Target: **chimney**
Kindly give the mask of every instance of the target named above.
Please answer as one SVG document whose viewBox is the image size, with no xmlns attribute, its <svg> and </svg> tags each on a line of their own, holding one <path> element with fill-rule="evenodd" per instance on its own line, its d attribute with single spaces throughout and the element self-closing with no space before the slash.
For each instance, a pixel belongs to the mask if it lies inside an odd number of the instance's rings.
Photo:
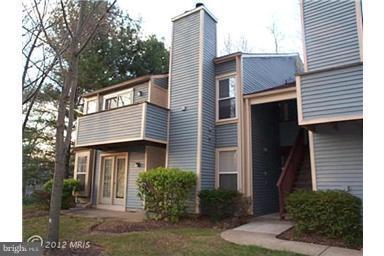
<svg viewBox="0 0 384 256">
<path fill-rule="evenodd" d="M 169 140 L 167 147 L 167 166 L 196 172 L 198 178 L 196 192 L 205 188 L 214 188 L 215 172 L 215 133 L 215 80 L 213 60 L 216 56 L 216 19 L 206 8 L 202 3 L 197 3 L 195 8 L 172 19 L 173 25 L 171 50 L 169 90 L 170 102 Z M 195 196 L 196 200 L 191 206 L 194 212 L 198 212 L 197 192 Z M 201 176 L 204 176 L 204 185 L 201 181 Z"/>
</svg>

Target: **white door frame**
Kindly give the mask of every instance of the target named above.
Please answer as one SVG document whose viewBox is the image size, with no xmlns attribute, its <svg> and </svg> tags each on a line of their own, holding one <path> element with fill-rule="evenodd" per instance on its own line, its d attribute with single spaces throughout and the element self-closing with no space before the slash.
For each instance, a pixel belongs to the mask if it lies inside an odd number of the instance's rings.
<svg viewBox="0 0 384 256">
<path fill-rule="evenodd" d="M 116 153 L 104 153 L 100 154 L 99 165 L 100 166 L 99 177 L 98 184 L 99 182 L 99 189 L 97 193 L 97 203 L 96 207 L 99 208 L 111 210 L 125 211 L 126 209 L 127 190 L 128 174 L 128 152 L 118 152 Z M 125 174 L 124 191 L 124 197 L 121 199 L 115 199 L 116 175 L 116 163 L 118 158 L 122 158 L 125 159 L 125 169 L 124 176 Z M 102 197 L 103 189 L 104 160 L 105 159 L 112 159 L 111 187 L 110 198 L 106 199 Z"/>
</svg>

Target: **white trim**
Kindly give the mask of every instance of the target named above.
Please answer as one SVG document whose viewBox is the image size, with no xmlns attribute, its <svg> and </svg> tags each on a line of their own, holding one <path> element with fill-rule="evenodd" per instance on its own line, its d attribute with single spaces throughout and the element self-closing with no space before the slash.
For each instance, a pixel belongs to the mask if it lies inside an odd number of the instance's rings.
<svg viewBox="0 0 384 256">
<path fill-rule="evenodd" d="M 203 68 L 204 46 L 204 12 L 201 8 L 200 12 L 200 16 L 199 49 L 199 57 L 198 90 L 198 107 L 197 112 L 198 110 L 197 117 L 197 139 L 196 162 L 196 172 L 197 178 L 196 189 L 195 206 L 195 210 L 198 214 L 200 210 L 198 193 L 201 189 L 201 165 L 202 143 L 202 112 L 203 104 L 202 100 L 203 94 Z"/>
<path fill-rule="evenodd" d="M 172 23 L 173 22 L 177 20 L 190 15 L 201 10 L 203 10 L 207 12 L 207 14 L 209 14 L 213 20 L 217 23 L 217 19 L 208 9 L 203 6 L 199 6 L 198 8 L 193 9 L 189 11 L 184 12 L 184 13 L 177 16 L 171 19 Z"/>
<path fill-rule="evenodd" d="M 239 117 L 239 110 L 238 110 L 240 103 L 239 105 L 238 79 L 237 72 L 233 73 L 234 72 L 223 75 L 222 75 L 215 77 L 215 85 L 216 91 L 215 104 L 216 108 L 215 119 L 216 123 L 222 122 L 225 121 L 237 120 Z M 223 119 L 219 119 L 219 101 L 221 100 L 232 99 L 234 98 L 235 100 L 235 117 L 227 118 Z M 219 81 L 227 79 L 229 79 L 232 78 L 235 80 L 235 96 L 233 97 L 219 98 Z"/>
<path fill-rule="evenodd" d="M 291 88 L 271 91 L 272 92 L 268 92 L 257 94 L 252 97 L 245 97 L 243 98 L 249 99 L 251 105 L 267 103 L 282 101 L 286 100 L 297 99 L 296 88 L 294 87 Z"/>
<path fill-rule="evenodd" d="M 303 56 L 304 72 L 307 72 L 308 70 L 307 52 L 306 48 L 305 35 L 304 17 L 304 0 L 300 0 L 299 5 L 300 5 L 300 9 L 301 31 L 301 38 L 303 50 Z"/>
<path fill-rule="evenodd" d="M 107 110 L 106 107 L 106 100 L 116 97 L 121 96 L 121 95 L 130 93 L 131 95 L 131 104 L 128 104 L 126 105 L 130 105 L 134 104 L 134 88 L 130 88 L 123 90 L 108 94 L 103 95 L 103 99 L 102 110 Z M 119 106 L 115 107 L 118 108 L 123 106 Z M 115 108 L 111 108 L 111 109 L 115 109 Z M 126 106 L 125 104 L 124 106 Z M 118 102 L 117 103 L 118 105 Z"/>
<path fill-rule="evenodd" d="M 357 115 L 343 115 L 332 117 L 325 117 L 315 118 L 303 120 L 299 120 L 298 124 L 301 125 L 311 125 L 315 124 L 328 123 L 342 121 L 350 121 L 363 119 L 363 115 L 359 114 Z"/>
<path fill-rule="evenodd" d="M 239 147 L 223 147 L 221 148 L 216 148 L 215 151 L 215 188 L 219 188 L 219 183 L 220 185 L 219 178 L 220 173 L 225 174 L 237 174 L 237 190 L 241 192 L 241 188 L 240 183 L 241 185 L 240 177 L 239 173 L 242 172 L 238 169 L 240 168 L 239 163 Z M 220 152 L 228 152 L 230 151 L 235 151 L 236 157 L 236 163 L 237 171 L 235 172 L 220 172 L 219 160 Z"/>
<path fill-rule="evenodd" d="M 91 162 L 91 150 L 83 150 L 81 151 L 77 151 L 75 155 L 74 175 L 74 179 L 78 180 L 77 179 L 77 175 L 80 174 L 86 175 L 85 176 L 85 187 L 84 194 L 83 194 L 79 196 L 89 197 L 90 194 L 92 194 L 91 186 L 92 181 L 89 180 L 90 175 L 90 171 L 91 167 L 90 168 Z M 77 172 L 78 168 L 78 158 L 81 157 L 87 157 L 86 166 L 86 171 L 81 173 L 79 173 Z"/>
<path fill-rule="evenodd" d="M 220 80 L 224 78 L 227 78 L 232 76 L 236 76 L 237 74 L 237 72 L 235 71 L 233 72 L 229 72 L 218 75 L 215 76 L 215 80 Z"/>
<path fill-rule="evenodd" d="M 312 190 L 315 191 L 317 190 L 317 177 L 315 157 L 314 146 L 314 136 L 313 132 L 309 130 L 308 133 L 309 146 L 310 154 L 311 173 L 312 185 Z"/>
<path fill-rule="evenodd" d="M 99 104 L 99 100 L 97 95 L 95 96 L 87 98 L 84 98 L 84 108 L 83 113 L 86 114 L 91 114 L 89 113 L 88 112 L 88 102 L 96 100 L 96 108 L 95 112 L 91 112 L 93 113 L 98 112 L 100 111 Z"/>
<path fill-rule="evenodd" d="M 240 56 L 242 56 L 242 58 L 261 57 L 294 57 L 298 57 L 300 56 L 299 53 L 266 53 L 259 54 L 257 53 L 244 53 Z"/>
<path fill-rule="evenodd" d="M 242 102 L 243 97 L 242 78 L 241 74 L 242 68 L 242 60 L 241 56 L 236 56 L 236 74 L 237 72 L 236 79 L 236 101 L 237 107 L 236 114 L 239 120 L 237 127 L 238 133 L 237 131 L 238 155 L 238 169 L 239 171 L 238 178 L 240 182 L 238 183 L 240 184 L 238 190 L 242 193 L 244 193 L 243 170 L 243 149 L 244 143 L 242 143 L 243 141 L 243 129 L 242 131 L 243 123 L 243 116 L 242 118 L 243 108 Z"/>
<path fill-rule="evenodd" d="M 116 140 L 102 141 L 98 141 L 100 142 L 86 144 L 76 145 L 76 147 L 83 147 L 87 146 L 102 145 L 114 143 L 127 142 L 128 142 L 140 140 L 144 140 L 143 139 L 142 137 L 136 137 L 134 138 L 120 139 Z"/>
<path fill-rule="evenodd" d="M 142 104 L 142 112 L 141 129 L 141 137 L 143 138 L 145 137 L 146 125 L 146 118 L 147 106 L 147 102 L 144 102 L 144 104 Z"/>
</svg>

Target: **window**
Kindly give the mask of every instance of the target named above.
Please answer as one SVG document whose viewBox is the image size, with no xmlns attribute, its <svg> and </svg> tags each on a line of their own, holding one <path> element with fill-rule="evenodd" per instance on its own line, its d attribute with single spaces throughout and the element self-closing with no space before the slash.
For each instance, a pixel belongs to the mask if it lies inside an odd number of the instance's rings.
<svg viewBox="0 0 384 256">
<path fill-rule="evenodd" d="M 104 110 L 106 110 L 124 106 L 128 105 L 133 104 L 133 89 L 131 88 L 132 89 L 125 90 L 121 92 L 116 93 L 104 96 Z"/>
<path fill-rule="evenodd" d="M 235 77 L 231 77 L 227 78 L 218 80 L 218 120 L 234 118 L 236 117 L 236 82 Z"/>
<path fill-rule="evenodd" d="M 218 177 L 219 181 L 218 184 L 220 188 L 226 189 L 237 190 L 238 188 L 238 181 L 237 158 L 237 154 L 236 150 L 228 150 L 224 151 L 219 151 L 218 154 Z"/>
<path fill-rule="evenodd" d="M 88 196 L 88 176 L 89 162 L 89 158 L 90 152 L 86 151 L 88 152 L 79 152 L 76 154 L 75 167 L 75 179 L 79 181 L 80 185 L 79 189 L 80 195 L 84 196 Z"/>
<path fill-rule="evenodd" d="M 93 113 L 97 111 L 97 99 L 93 99 L 91 100 L 87 100 L 85 101 L 86 105 L 86 114 L 88 114 Z"/>
</svg>

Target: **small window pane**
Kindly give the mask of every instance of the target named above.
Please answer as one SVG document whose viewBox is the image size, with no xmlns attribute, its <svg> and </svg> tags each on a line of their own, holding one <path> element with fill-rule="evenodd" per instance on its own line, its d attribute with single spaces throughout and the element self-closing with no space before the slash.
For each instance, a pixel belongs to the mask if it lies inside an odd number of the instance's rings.
<svg viewBox="0 0 384 256">
<path fill-rule="evenodd" d="M 119 96 L 119 100 L 118 105 L 120 106 L 124 106 L 129 105 L 133 103 L 132 100 L 132 93 L 126 93 L 128 94 L 124 94 Z"/>
<path fill-rule="evenodd" d="M 230 77 L 232 78 L 224 79 L 219 81 L 219 98 L 222 98 L 235 97 L 235 79 L 234 77 Z"/>
<path fill-rule="evenodd" d="M 236 151 L 221 151 L 223 152 L 219 152 L 219 172 L 236 172 L 237 170 L 237 156 Z"/>
<path fill-rule="evenodd" d="M 124 193 L 125 175 L 125 159 L 121 158 L 118 158 L 117 161 L 116 178 L 115 197 L 118 198 L 124 198 Z"/>
<path fill-rule="evenodd" d="M 85 184 L 86 186 L 85 181 L 86 175 L 84 174 L 77 174 L 76 178 L 79 182 L 80 183 L 79 188 L 79 192 L 84 193 L 85 191 Z"/>
<path fill-rule="evenodd" d="M 87 101 L 87 112 L 86 112 L 87 114 L 96 112 L 97 110 L 97 100 L 90 100 L 92 101 Z"/>
<path fill-rule="evenodd" d="M 112 109 L 117 107 L 118 106 L 117 97 L 113 97 L 113 98 L 106 99 L 105 103 L 105 107 L 106 111 L 108 109 Z"/>
<path fill-rule="evenodd" d="M 236 100 L 235 98 L 231 98 L 233 99 L 219 100 L 219 119 L 233 118 L 236 117 Z"/>
<path fill-rule="evenodd" d="M 237 190 L 237 174 L 220 174 L 219 177 L 219 184 L 220 188 L 225 189 L 233 190 Z"/>
<path fill-rule="evenodd" d="M 83 157 L 78 157 L 77 166 L 77 173 L 86 173 L 87 169 L 87 156 L 81 156 Z"/>
</svg>

